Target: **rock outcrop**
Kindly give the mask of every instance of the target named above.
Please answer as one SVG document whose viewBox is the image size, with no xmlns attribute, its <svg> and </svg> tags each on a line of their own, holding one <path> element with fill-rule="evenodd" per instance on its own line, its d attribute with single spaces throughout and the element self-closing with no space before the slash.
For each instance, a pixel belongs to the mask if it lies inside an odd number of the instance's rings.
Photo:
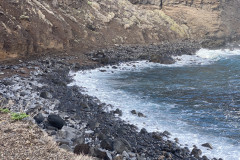
<svg viewBox="0 0 240 160">
<path fill-rule="evenodd" d="M 107 47 L 117 44 L 143 44 L 160 43 L 164 41 L 175 41 L 189 39 L 201 42 L 208 47 L 221 45 L 227 41 L 237 39 L 240 33 L 239 24 L 240 26 L 239 2 L 236 0 L 227 1 L 223 0 L 218 1 L 214 0 L 163 0 L 163 8 L 160 10 L 160 0 L 114 0 L 110 1 L 104 0 L 44 0 L 29 0 L 25 1 L 21 0 L 0 0 L 0 59 L 14 58 L 23 56 L 49 54 L 52 53 L 80 53 L 94 49 Z"/>
</svg>

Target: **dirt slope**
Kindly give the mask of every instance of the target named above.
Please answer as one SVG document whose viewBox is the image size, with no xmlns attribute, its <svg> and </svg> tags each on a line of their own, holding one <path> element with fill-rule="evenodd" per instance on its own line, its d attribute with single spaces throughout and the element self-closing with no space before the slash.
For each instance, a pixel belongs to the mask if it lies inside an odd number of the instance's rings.
<svg viewBox="0 0 240 160">
<path fill-rule="evenodd" d="M 47 134 L 40 130 L 38 126 L 27 121 L 15 121 L 11 120 L 9 114 L 0 113 L 0 159 L 3 160 L 17 159 L 22 160 L 44 159 L 55 160 L 92 160 L 93 158 L 81 155 L 78 156 L 59 148 L 56 143 L 52 139 L 52 138 L 47 136 Z"/>
<path fill-rule="evenodd" d="M 239 4 L 238 0 L 233 0 L 226 2 L 223 0 L 219 1 L 213 0 L 163 0 L 163 7 L 160 11 L 160 0 L 101 0 L 19 0 L 0 0 L 0 59 L 12 58 L 36 54 L 65 53 L 80 53 L 98 48 L 103 48 L 118 44 L 139 44 L 160 43 L 164 41 L 176 41 L 180 40 L 191 39 L 202 42 L 208 42 L 214 39 L 215 44 L 205 43 L 206 46 L 215 45 L 219 45 L 228 40 L 233 39 L 237 39 L 240 33 L 239 27 L 240 23 L 239 16 Z"/>
</svg>

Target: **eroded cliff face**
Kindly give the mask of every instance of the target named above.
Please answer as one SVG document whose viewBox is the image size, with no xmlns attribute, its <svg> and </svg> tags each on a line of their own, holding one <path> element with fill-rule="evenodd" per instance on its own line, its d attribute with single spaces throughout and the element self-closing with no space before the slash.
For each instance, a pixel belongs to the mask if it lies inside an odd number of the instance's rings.
<svg viewBox="0 0 240 160">
<path fill-rule="evenodd" d="M 213 39 L 219 45 L 227 39 L 235 38 L 239 36 L 240 32 L 239 25 L 240 23 L 239 4 L 238 0 L 231 0 L 227 2 L 223 0 L 163 0 L 163 8 L 160 10 L 160 0 L 101 0 L 38 0 L 0 0 L 0 59 L 12 58 L 36 54 L 71 52 L 82 52 L 102 47 L 106 47 L 117 44 L 138 44 L 159 43 L 165 41 L 175 41 L 188 39 L 192 39 L 200 42 L 209 42 Z M 204 44 L 209 45 L 209 43 Z"/>
</svg>

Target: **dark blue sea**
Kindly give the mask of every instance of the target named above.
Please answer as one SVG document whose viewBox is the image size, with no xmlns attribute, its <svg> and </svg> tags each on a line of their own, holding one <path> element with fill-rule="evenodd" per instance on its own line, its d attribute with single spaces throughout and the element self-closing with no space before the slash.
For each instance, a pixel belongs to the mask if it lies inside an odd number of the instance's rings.
<svg viewBox="0 0 240 160">
<path fill-rule="evenodd" d="M 169 65 L 164 65 L 152 63 L 146 61 L 132 62 L 120 64 L 117 69 L 107 66 L 103 68 L 86 71 L 81 71 L 70 75 L 75 75 L 73 83 L 86 88 L 86 93 L 92 96 L 96 96 L 100 100 L 108 104 L 112 104 L 116 108 L 109 108 L 109 110 L 119 108 L 123 111 L 122 119 L 129 123 L 136 124 L 139 129 L 144 128 L 150 131 L 158 131 L 162 132 L 166 130 L 172 133 L 171 140 L 177 137 L 182 146 L 187 146 L 191 149 L 194 144 L 203 151 L 203 155 L 210 157 L 224 158 L 226 160 L 240 160 L 240 50 L 212 50 L 202 49 L 192 56 L 186 55 L 175 57 L 177 63 Z M 146 115 L 146 118 L 134 116 L 129 112 L 134 109 Z M 209 143 L 213 146 L 212 150 L 202 147 L 202 143 Z M 103 73 L 99 70 L 107 70 Z"/>
</svg>

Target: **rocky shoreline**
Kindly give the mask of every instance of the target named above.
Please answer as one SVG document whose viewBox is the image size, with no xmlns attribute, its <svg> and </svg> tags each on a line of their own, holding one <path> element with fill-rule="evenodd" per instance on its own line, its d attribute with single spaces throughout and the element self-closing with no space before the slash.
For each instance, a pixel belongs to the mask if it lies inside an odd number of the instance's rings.
<svg viewBox="0 0 240 160">
<path fill-rule="evenodd" d="M 168 159 L 201 160 L 208 160 L 207 156 L 202 156 L 202 151 L 195 146 L 191 152 L 188 147 L 181 147 L 177 140 L 175 142 L 168 140 L 170 133 L 166 131 L 162 133 L 158 132 L 148 133 L 144 128 L 138 131 L 136 126 L 128 124 L 119 118 L 121 115 L 121 110 L 117 109 L 113 111 L 107 112 L 106 109 L 112 106 L 102 103 L 95 97 L 89 96 L 83 93 L 83 88 L 76 86 L 67 86 L 72 81 L 68 71 L 75 70 L 81 70 L 92 69 L 104 65 L 122 62 L 140 60 L 149 60 L 154 62 L 167 63 L 173 63 L 172 55 L 193 54 L 196 50 L 200 48 L 200 44 L 185 42 L 172 44 L 166 43 L 161 45 L 139 46 L 119 46 L 115 48 L 87 53 L 88 58 L 96 62 L 92 65 L 82 65 L 78 63 L 68 63 L 75 57 L 68 57 L 52 58 L 46 57 L 39 60 L 24 62 L 14 65 L 0 65 L 1 72 L 3 75 L 5 70 L 10 70 L 17 71 L 18 75 L 7 77 L 0 79 L 0 105 L 10 109 L 15 112 L 25 112 L 33 117 L 32 121 L 34 121 L 44 130 L 58 142 L 60 147 L 77 154 L 82 153 L 90 155 L 101 159 L 114 160 L 128 159 L 133 160 L 155 159 L 162 160 Z"/>
</svg>

